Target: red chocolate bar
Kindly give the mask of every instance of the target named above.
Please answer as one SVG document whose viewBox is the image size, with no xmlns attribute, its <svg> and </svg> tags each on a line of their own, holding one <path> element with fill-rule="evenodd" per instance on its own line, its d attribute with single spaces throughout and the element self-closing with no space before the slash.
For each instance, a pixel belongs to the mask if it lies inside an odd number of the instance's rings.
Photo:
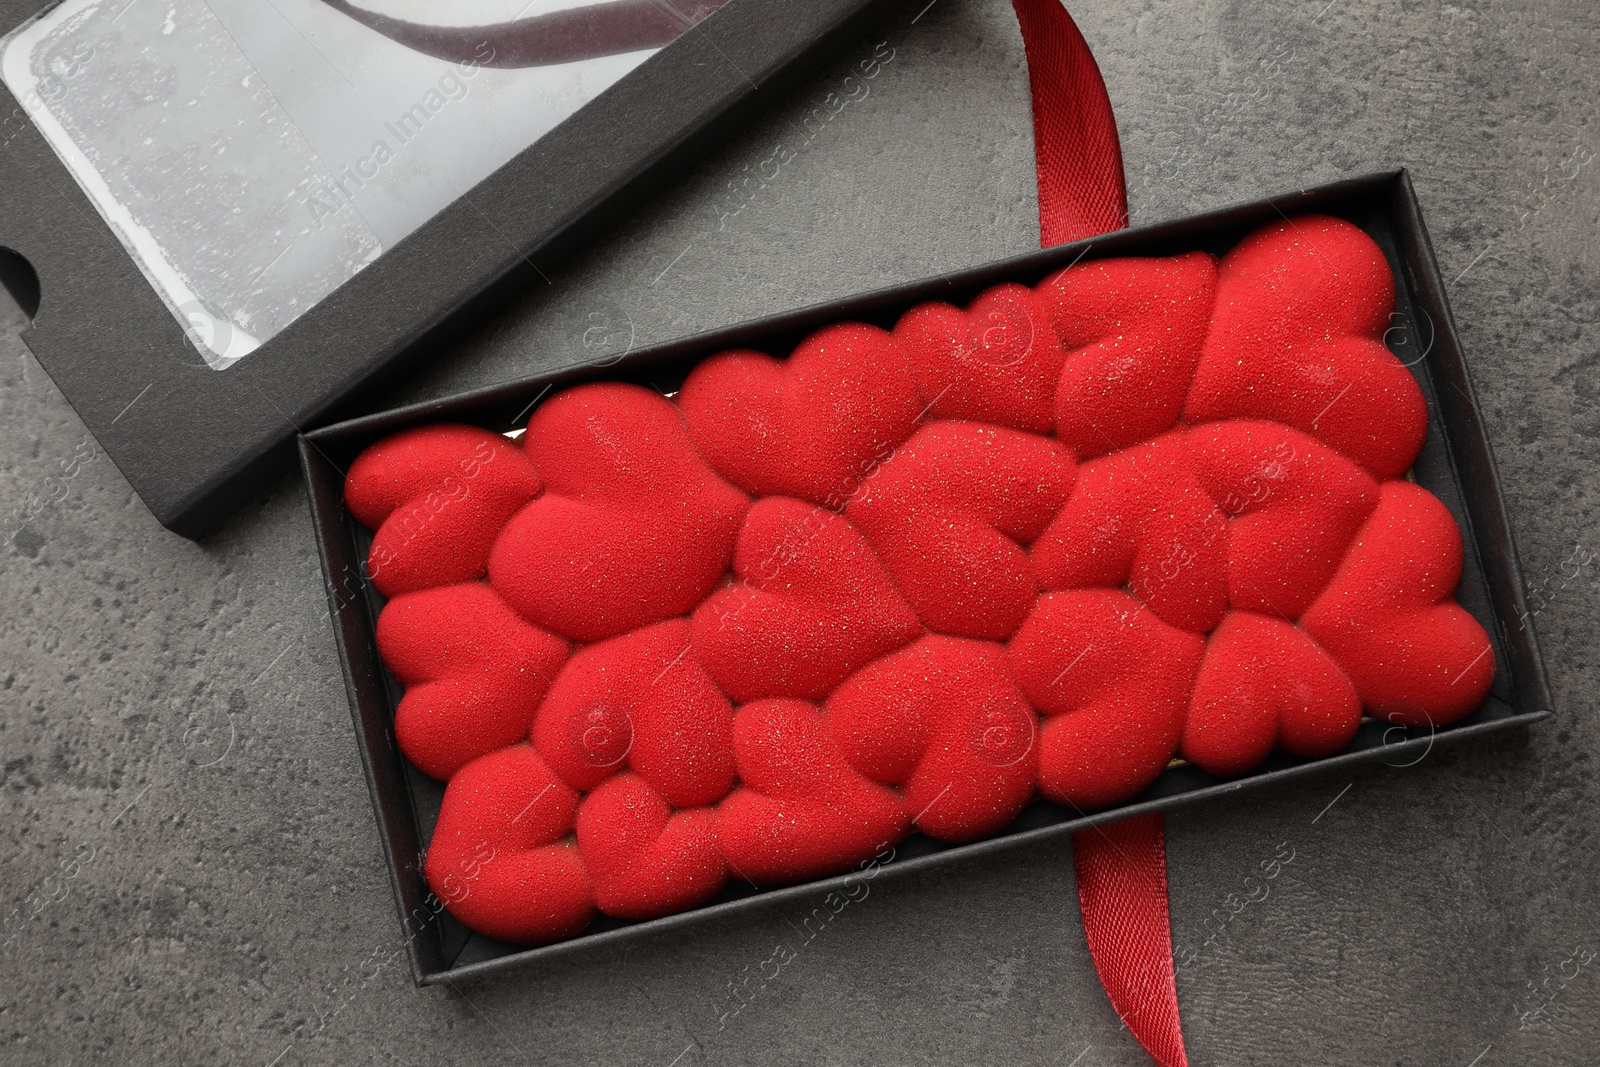
<svg viewBox="0 0 1600 1067">
<path fill-rule="evenodd" d="M 998 833 L 1038 796 L 1085 810 L 1127 801 L 1179 758 L 1222 777 L 1248 773 L 1274 750 L 1316 759 L 1348 746 L 1364 714 L 1403 725 L 1448 725 L 1480 704 L 1496 669 L 1483 628 L 1453 600 L 1463 561 L 1460 532 L 1440 501 L 1405 478 L 1426 434 L 1426 404 L 1412 376 L 1382 343 L 1394 306 L 1393 276 L 1380 249 L 1352 224 L 1304 215 L 1257 229 L 1225 257 L 1101 260 L 1068 267 L 1034 287 L 1000 284 L 963 309 L 932 303 L 909 310 L 892 332 L 848 322 L 817 331 L 784 360 L 744 350 L 702 361 L 674 399 L 620 382 L 574 386 L 540 405 L 520 442 L 456 424 L 412 430 L 371 446 L 350 469 L 345 494 L 353 515 L 376 531 L 368 567 L 388 602 L 378 622 L 379 651 L 406 690 L 396 715 L 397 740 L 416 767 L 449 783 L 425 868 L 430 886 L 471 929 L 532 945 L 578 934 L 597 913 L 639 920 L 703 905 L 732 877 L 758 884 L 796 882 L 847 870 L 912 832 L 961 843 Z"/>
</svg>

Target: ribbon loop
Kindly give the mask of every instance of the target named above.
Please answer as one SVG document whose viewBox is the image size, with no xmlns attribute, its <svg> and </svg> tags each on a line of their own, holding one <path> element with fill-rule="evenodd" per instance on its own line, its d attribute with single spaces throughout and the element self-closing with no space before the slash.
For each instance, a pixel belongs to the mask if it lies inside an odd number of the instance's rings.
<svg viewBox="0 0 1600 1067">
<path fill-rule="evenodd" d="M 1163 819 L 1158 813 L 1083 831 L 1073 837 L 1081 911 L 1090 953 L 1109 999 L 1125 1024 L 1160 1067 L 1188 1067 L 1177 1002 L 1168 908 Z M 1033 109 L 1041 246 L 1050 247 L 1126 227 L 1128 218 L 1125 176 L 1115 119 L 1101 73 L 1084 38 L 1059 0 L 1014 0 L 1029 67 Z"/>
</svg>

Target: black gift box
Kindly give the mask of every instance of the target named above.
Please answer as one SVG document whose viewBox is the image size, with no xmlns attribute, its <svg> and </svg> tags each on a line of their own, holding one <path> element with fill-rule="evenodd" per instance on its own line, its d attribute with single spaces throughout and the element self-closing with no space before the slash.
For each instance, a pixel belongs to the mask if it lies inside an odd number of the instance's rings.
<svg viewBox="0 0 1600 1067">
<path fill-rule="evenodd" d="M 1406 172 L 1381 173 L 1155 226 L 1126 230 L 959 273 L 826 304 L 638 351 L 613 365 L 579 368 L 333 425 L 298 439 L 354 722 L 416 981 L 424 985 L 470 977 L 801 897 L 858 892 L 861 881 L 978 857 L 1118 819 L 1363 765 L 1413 763 L 1437 746 L 1524 726 L 1550 715 L 1551 701 L 1492 456 L 1418 204 Z M 469 932 L 431 901 L 420 863 L 444 788 L 409 766 L 396 745 L 391 726 L 400 689 L 379 660 L 373 626 L 382 601 L 362 575 L 369 535 L 342 505 L 343 474 L 363 448 L 397 431 L 435 421 L 466 422 L 504 433 L 521 427 L 533 406 L 560 386 L 600 379 L 626 380 L 673 393 L 697 361 L 729 347 L 747 347 L 781 357 L 817 327 L 846 319 L 890 327 L 907 308 L 931 298 L 961 305 L 1002 280 L 1034 285 L 1050 272 L 1081 259 L 1120 256 L 1166 256 L 1197 249 L 1222 254 L 1253 228 L 1277 217 L 1313 211 L 1339 216 L 1363 228 L 1385 252 L 1397 278 L 1396 315 L 1386 340 L 1416 376 L 1429 407 L 1430 431 L 1412 475 L 1448 507 L 1462 529 L 1467 557 L 1457 599 L 1489 632 L 1498 672 L 1490 694 L 1475 712 L 1449 728 L 1407 729 L 1367 720 L 1345 753 L 1308 761 L 1276 753 L 1252 774 L 1224 782 L 1186 763 L 1172 766 L 1142 795 L 1117 807 L 1087 814 L 1038 800 L 995 838 L 951 847 L 916 834 L 857 872 L 776 890 L 732 884 L 708 906 L 653 921 L 629 923 L 603 917 L 572 941 L 523 950 Z"/>
<path fill-rule="evenodd" d="M 299 430 L 357 410 L 351 405 L 375 380 L 435 351 L 497 303 L 539 280 L 541 271 L 588 236 L 600 217 L 630 206 L 780 86 L 782 73 L 851 34 L 874 0 L 733 0 L 699 22 L 388 250 L 236 365 L 214 371 L 14 95 L 0 85 L 0 279 L 33 318 L 21 336 L 160 523 L 185 536 L 198 538 L 292 461 L 292 441 Z M 45 0 L 0 0 L 0 38 L 25 23 Z M 709 7 L 703 0 L 679 0 L 678 8 Z M 209 327 L 191 316 L 190 333 Z M 359 184 L 344 168 L 333 177 Z"/>
</svg>

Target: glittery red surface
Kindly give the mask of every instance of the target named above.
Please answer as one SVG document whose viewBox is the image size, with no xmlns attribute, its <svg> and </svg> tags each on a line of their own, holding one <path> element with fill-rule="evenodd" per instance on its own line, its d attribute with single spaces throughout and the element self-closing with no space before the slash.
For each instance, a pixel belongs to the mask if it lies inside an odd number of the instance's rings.
<svg viewBox="0 0 1600 1067">
<path fill-rule="evenodd" d="M 1029 287 L 997 285 L 964 310 L 934 303 L 907 311 L 892 333 L 853 323 L 819 330 L 784 361 L 741 350 L 701 362 L 674 400 L 621 383 L 576 386 L 541 405 L 519 443 L 465 426 L 424 427 L 374 445 L 351 468 L 346 493 L 353 515 L 376 530 L 370 566 L 389 602 L 379 621 L 379 651 L 405 687 L 396 736 L 415 765 L 449 783 L 425 869 L 431 886 L 467 926 L 510 942 L 541 943 L 579 933 L 597 911 L 637 920 L 701 905 L 731 877 L 769 885 L 850 870 L 914 829 L 945 842 L 969 842 L 1003 829 L 1036 795 L 1085 809 L 1116 804 L 1140 792 L 1176 757 L 1224 777 L 1249 772 L 1275 749 L 1310 758 L 1348 745 L 1363 713 L 1410 725 L 1446 725 L 1478 706 L 1494 675 L 1486 634 L 1452 598 L 1462 565 L 1461 535 L 1442 504 L 1405 478 L 1426 434 L 1426 407 L 1414 379 L 1382 343 L 1393 312 L 1393 279 L 1379 248 L 1353 225 L 1310 215 L 1260 228 L 1227 255 L 1085 262 Z"/>
</svg>

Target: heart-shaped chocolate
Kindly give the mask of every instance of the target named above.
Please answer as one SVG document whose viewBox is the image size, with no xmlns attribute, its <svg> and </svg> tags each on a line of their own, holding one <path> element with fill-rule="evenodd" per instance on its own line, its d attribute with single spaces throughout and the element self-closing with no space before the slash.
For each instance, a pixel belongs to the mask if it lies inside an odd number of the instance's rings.
<svg viewBox="0 0 1600 1067">
<path fill-rule="evenodd" d="M 985 290 L 964 312 L 946 303 L 921 304 L 902 315 L 894 330 L 895 339 L 900 342 L 928 415 L 935 418 L 980 421 L 1046 435 L 1055 430 L 1055 395 L 1064 355 L 1032 289 L 1010 282 Z"/>
<path fill-rule="evenodd" d="M 598 908 L 606 914 L 625 919 L 647 919 L 698 906 L 713 897 L 726 881 L 725 865 L 716 838 L 716 812 L 709 807 L 676 812 L 659 793 L 638 775 L 620 774 L 604 781 L 584 796 L 576 817 L 576 839 L 592 883 Z"/>
<path fill-rule="evenodd" d="M 1226 578 L 1229 604 L 1235 608 L 1295 620 L 1325 588 L 1378 498 L 1378 485 L 1365 470 L 1316 439 L 1281 424 L 1249 420 L 1235 420 L 1194 428 L 1186 437 L 1195 476 L 1230 521 L 1226 536 Z"/>
<path fill-rule="evenodd" d="M 1190 700 L 1180 754 L 1213 775 L 1232 776 L 1254 769 L 1276 746 L 1293 755 L 1310 758 L 1333 755 L 1351 743 L 1361 719 L 1361 703 L 1353 686 L 1327 654 L 1303 631 L 1278 618 L 1231 610 L 1210 636 Z"/>
<path fill-rule="evenodd" d="M 1351 223 L 1324 216 L 1306 215 L 1266 225 L 1250 234 L 1223 258 L 1218 274 L 1215 310 L 1183 418 L 1192 424 L 1237 417 L 1275 420 L 1317 437 L 1381 479 L 1401 477 L 1419 454 L 1427 428 L 1427 409 L 1421 391 L 1407 368 L 1385 347 L 1384 336 L 1393 324 L 1394 282 L 1388 262 L 1374 241 Z"/>
<path fill-rule="evenodd" d="M 910 605 L 931 630 L 962 636 L 1002 641 L 1016 631 L 1037 598 L 1039 584 L 1024 546 L 1039 536 L 1071 494 L 1076 468 L 1069 451 L 1047 438 L 976 422 L 938 421 L 923 427 L 864 487 L 844 513 L 865 532 Z"/>
<path fill-rule="evenodd" d="M 682 619 L 664 622 L 576 651 L 558 676 L 534 718 L 531 736 L 536 748 L 548 765 L 574 788 L 587 791 L 626 767 L 641 776 L 677 808 L 711 805 L 727 793 L 733 783 L 734 763 L 731 741 L 734 709 L 691 654 L 689 624 Z"/>
<path fill-rule="evenodd" d="M 1215 297 L 1217 267 L 1208 254 L 1197 252 L 1166 259 L 1109 259 L 1077 264 L 1046 278 L 1037 288 L 1037 298 L 1065 354 L 1053 401 L 1056 435 L 1083 460 L 1152 439 L 1174 428 L 1182 414 L 1206 336 Z"/>
<path fill-rule="evenodd" d="M 389 597 L 428 588 L 471 581 L 484 576 L 489 551 L 508 519 L 542 490 L 540 480 L 522 450 L 504 437 L 473 426 L 441 424 L 399 433 L 364 451 L 352 465 L 345 482 L 345 500 L 353 516 L 375 532 L 368 556 L 368 573 L 378 590 Z"/>
<path fill-rule="evenodd" d="M 1180 738 L 1189 694 L 1205 648 L 1204 636 L 1167 625 L 1134 599 L 1121 591 L 1096 589 L 1046 594 L 1007 648 L 1012 673 L 1031 704 L 1047 718 L 1040 735 L 1038 785 L 1048 798 L 1085 810 L 1127 800 L 1152 782 L 1174 755 Z"/>
<path fill-rule="evenodd" d="M 477 757 L 521 740 L 526 735 L 536 709 L 569 654 L 567 642 L 528 625 L 505 605 L 486 584 L 475 582 L 397 596 L 382 609 L 375 632 L 381 657 L 406 690 L 395 713 L 395 734 L 402 751 L 423 772 L 443 781 Z"/>
<path fill-rule="evenodd" d="M 454 916 L 471 928 L 499 940 L 528 946 L 573 937 L 591 921 L 595 908 L 592 886 L 577 847 L 564 841 L 572 832 L 579 796 L 551 771 L 529 745 L 517 744 L 480 757 L 455 774 L 446 789 L 423 869 L 430 888 Z"/>
<path fill-rule="evenodd" d="M 999 284 L 964 309 L 928 303 L 903 314 L 894 334 L 848 322 L 819 330 L 783 361 L 741 350 L 703 360 L 674 402 L 630 384 L 583 385 L 556 395 L 534 414 L 522 446 L 465 426 L 413 431 L 376 445 L 353 466 L 346 490 L 353 515 L 379 528 L 372 563 L 393 599 L 380 620 L 379 648 L 406 688 L 395 730 L 414 763 L 450 780 L 426 874 L 469 927 L 522 944 L 574 934 L 595 911 L 640 920 L 702 905 L 732 876 L 775 885 L 849 870 L 916 829 L 949 843 L 1002 831 L 1037 793 L 1084 811 L 1124 802 L 1147 788 L 1177 754 L 1219 777 L 1247 773 L 1275 750 L 1314 759 L 1346 747 L 1364 711 L 1404 726 L 1447 725 L 1480 704 L 1496 669 L 1487 634 L 1452 598 L 1463 565 L 1460 535 L 1443 503 L 1399 477 L 1418 453 L 1427 417 L 1416 382 L 1383 345 L 1395 293 L 1383 252 L 1348 222 L 1311 215 L 1256 230 L 1219 264 L 1207 254 L 1078 263 L 1029 288 Z"/>
<path fill-rule="evenodd" d="M 1370 714 L 1407 727 L 1442 726 L 1455 721 L 1479 706 L 1496 673 L 1492 648 L 1483 627 L 1452 599 L 1461 576 L 1463 553 L 1460 531 L 1446 507 L 1433 495 L 1409 482 L 1384 483 L 1378 503 L 1325 591 L 1302 616 L 1299 624 L 1330 654 L 1353 684 Z"/>
<path fill-rule="evenodd" d="M 1036 716 L 1010 676 L 1004 645 L 932 635 L 857 672 L 828 699 L 825 717 L 833 744 L 854 768 L 880 784 L 902 786 L 904 799 L 917 830 L 942 841 L 965 842 L 991 835 L 1012 821 L 1034 795 L 1038 726 Z"/>
<path fill-rule="evenodd" d="M 874 327 L 849 323 L 823 328 L 802 342 L 784 362 L 750 351 L 725 352 L 700 363 L 687 379 L 677 399 L 694 441 L 710 464 L 736 485 L 752 493 L 797 497 L 834 510 L 842 509 L 873 471 L 912 433 L 924 409 L 897 342 L 887 333 Z"/>
<path fill-rule="evenodd" d="M 718 806 L 718 838 L 732 874 L 757 885 L 795 882 L 842 870 L 869 859 L 905 836 L 910 819 L 904 800 L 893 790 L 874 784 L 855 770 L 831 744 L 822 715 L 814 705 L 800 700 L 777 698 L 743 705 L 736 716 L 734 743 L 741 785 Z"/>
<path fill-rule="evenodd" d="M 606 383 L 581 386 L 557 395 L 540 407 L 528 424 L 524 448 L 545 482 L 547 492 L 511 519 L 491 551 L 487 567 L 492 586 L 515 610 L 537 625 L 576 640 L 595 641 L 692 610 L 725 574 L 749 499 L 718 477 L 694 451 L 677 408 L 661 395 L 634 385 Z"/>
<path fill-rule="evenodd" d="M 768 497 L 757 502 L 748 513 L 733 559 L 737 581 L 713 594 L 692 616 L 695 657 L 726 692 L 739 703 L 773 695 L 821 699 L 856 668 L 915 639 L 923 630 L 889 579 L 868 543 L 850 522 L 835 513 L 790 498 Z"/>
<path fill-rule="evenodd" d="M 1205 633 L 1218 623 L 1226 606 L 1227 519 L 1195 476 L 1183 431 L 1174 431 L 1155 440 L 1081 465 L 1071 499 L 1031 549 L 1041 587 L 1051 590 L 1126 586 L 1167 624 Z"/>
</svg>

